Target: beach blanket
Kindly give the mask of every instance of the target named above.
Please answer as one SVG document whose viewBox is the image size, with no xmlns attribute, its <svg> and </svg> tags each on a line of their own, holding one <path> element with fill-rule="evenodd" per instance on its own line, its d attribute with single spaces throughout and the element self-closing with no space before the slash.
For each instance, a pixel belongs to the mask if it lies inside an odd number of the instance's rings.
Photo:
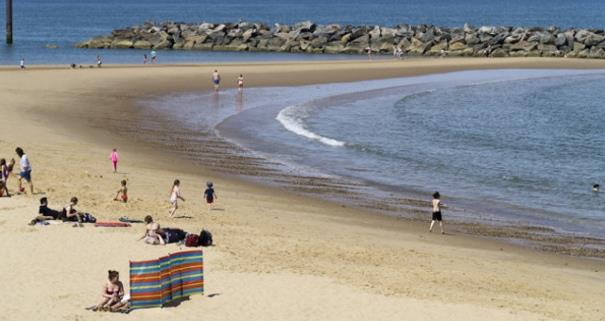
<svg viewBox="0 0 605 321">
<path fill-rule="evenodd" d="M 100 221 L 96 223 L 95 222 L 95 227 L 130 227 L 131 225 L 127 223 L 120 222 L 104 221 Z"/>
<path fill-rule="evenodd" d="M 204 289 L 203 270 L 203 252 L 199 250 L 194 251 L 187 251 L 175 253 L 158 259 L 146 261 L 130 262 L 130 309 L 136 309 L 145 308 L 162 307 L 172 301 L 184 298 L 194 294 L 203 294 Z"/>
</svg>

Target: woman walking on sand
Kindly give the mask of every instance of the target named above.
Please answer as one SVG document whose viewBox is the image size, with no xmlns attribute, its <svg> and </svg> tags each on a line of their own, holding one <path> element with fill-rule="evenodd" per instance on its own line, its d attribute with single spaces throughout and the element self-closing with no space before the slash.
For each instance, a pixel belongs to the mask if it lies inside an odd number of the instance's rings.
<svg viewBox="0 0 605 321">
<path fill-rule="evenodd" d="M 432 220 L 430 225 L 429 232 L 432 232 L 432 230 L 436 221 L 438 221 L 441 230 L 441 234 L 444 234 L 444 231 L 442 221 L 442 216 L 441 209 L 444 205 L 441 203 L 440 198 L 440 193 L 436 191 L 433 195 L 432 206 Z"/>
<path fill-rule="evenodd" d="M 172 206 L 170 210 L 169 211 L 169 217 L 172 217 L 178 208 L 178 201 L 179 199 L 183 201 L 185 201 L 185 199 L 181 196 L 180 191 L 180 180 L 176 179 L 173 184 L 171 191 L 170 202 Z"/>
<path fill-rule="evenodd" d="M 109 159 L 111 160 L 114 174 L 117 173 L 117 165 L 119 160 L 119 156 L 116 148 L 114 148 L 110 154 Z"/>
</svg>

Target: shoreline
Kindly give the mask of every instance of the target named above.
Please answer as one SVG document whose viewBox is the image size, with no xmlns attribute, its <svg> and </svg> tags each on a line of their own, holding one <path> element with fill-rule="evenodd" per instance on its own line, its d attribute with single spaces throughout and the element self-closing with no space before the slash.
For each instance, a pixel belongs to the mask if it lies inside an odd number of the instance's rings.
<svg viewBox="0 0 605 321">
<path fill-rule="evenodd" d="M 223 273 L 241 272 L 277 275 L 285 271 L 297 274 L 318 276 L 377 295 L 439 301 L 437 292 L 471 307 L 465 312 L 475 315 L 483 307 L 494 308 L 502 312 L 515 311 L 531 312 L 550 319 L 572 320 L 579 312 L 587 319 L 599 319 L 598 300 L 603 291 L 599 286 L 605 269 L 602 261 L 576 257 L 554 255 L 478 237 L 455 235 L 438 236 L 426 233 L 426 225 L 376 215 L 329 202 L 310 200 L 305 197 L 239 180 L 217 173 L 140 141 L 136 128 L 129 127 L 127 116 L 137 112 L 136 102 L 143 98 L 156 97 L 167 93 L 209 89 L 209 75 L 213 66 L 190 67 L 139 68 L 119 67 L 84 70 L 52 69 L 27 71 L 0 78 L 2 97 L 7 101 L 6 116 L 0 122 L 7 133 L 0 139 L 3 155 L 15 144 L 23 145 L 30 156 L 36 171 L 37 187 L 50 196 L 52 206 L 57 205 L 72 194 L 82 195 L 82 207 L 88 208 L 101 218 L 115 218 L 126 214 L 137 219 L 149 213 L 169 224 L 176 224 L 190 230 L 208 225 L 219 240 L 217 247 L 208 249 L 212 261 L 210 267 Z M 277 81 L 288 85 L 383 78 L 463 68 L 510 68 L 534 64 L 542 68 L 561 67 L 605 68 L 605 61 L 570 61 L 569 65 L 540 59 L 501 61 L 489 59 L 443 60 L 408 62 L 278 63 L 260 66 L 253 64 L 220 65 L 219 69 L 224 79 L 232 79 L 236 73 L 244 72 L 251 86 L 271 85 Z M 116 145 L 122 153 L 127 174 L 119 174 L 132 180 L 133 202 L 125 205 L 104 201 L 118 179 L 109 174 L 105 154 Z M 183 212 L 194 218 L 181 220 L 167 220 L 164 216 L 169 183 L 175 176 L 185 178 L 185 201 Z M 198 199 L 203 183 L 209 179 L 215 182 L 223 211 L 207 211 Z M 31 211 L 36 201 L 22 196 L 14 198 L 23 211 Z M 21 227 L 14 238 L 4 242 L 7 246 L 25 235 L 33 235 L 30 228 Z M 27 221 L 21 217 L 11 218 L 6 228 L 21 226 L 16 220 Z M 50 241 L 60 237 L 50 228 L 43 228 Z M 131 131 L 119 133 L 113 131 L 112 122 Z M 5 209 L 13 200 L 2 199 L 1 207 Z M 196 312 L 195 306 L 184 304 L 183 309 Z M 524 300 L 516 297 L 520 290 L 527 295 Z M 141 253 L 149 248 L 139 244 L 137 248 Z M 133 236 L 141 233 L 138 229 L 126 233 Z M 98 240 L 95 230 L 90 232 L 91 239 Z M 487 283 L 493 283 L 493 288 L 481 288 Z M 251 245 L 258 251 L 248 254 Z M 100 257 L 111 258 L 103 250 Z M 121 242 L 129 242 L 128 238 L 120 237 Z M 162 248 L 152 248 L 157 254 Z"/>
<path fill-rule="evenodd" d="M 257 100 L 264 95 L 270 94 L 270 90 L 289 90 L 286 86 L 255 89 L 248 89 L 246 93 L 246 103 L 241 103 L 242 111 L 231 111 L 233 100 L 240 96 L 235 90 L 218 95 L 208 92 L 171 95 L 162 98 L 162 102 L 143 101 L 138 104 L 147 113 L 154 113 L 166 123 L 174 123 L 186 127 L 203 126 L 198 129 L 180 131 L 177 135 L 184 147 L 175 147 L 158 141 L 163 137 L 172 137 L 171 130 L 147 132 L 143 129 L 138 132 L 149 143 L 181 153 L 193 162 L 203 164 L 216 172 L 249 182 L 262 184 L 275 189 L 283 188 L 300 195 L 333 202 L 337 204 L 418 223 L 425 222 L 430 205 L 429 199 L 422 198 L 430 193 L 420 190 L 383 184 L 360 177 L 346 176 L 312 165 L 301 163 L 290 164 L 274 158 L 268 149 L 279 149 L 280 140 L 256 142 L 255 130 L 263 131 L 269 120 L 273 121 L 275 110 L 301 102 L 296 99 L 284 100 L 276 92 L 270 103 Z M 538 217 L 529 217 L 524 220 L 521 208 L 513 203 L 504 203 L 492 208 L 479 206 L 471 199 L 464 198 L 460 195 L 450 195 L 448 202 L 465 203 L 448 210 L 448 225 L 450 230 L 460 233 L 492 238 L 541 250 L 564 254 L 605 258 L 605 238 L 586 231 L 582 232 L 580 226 L 557 225 L 555 221 L 546 221 L 541 224 Z M 404 86 L 416 86 L 429 78 L 422 78 L 403 85 L 396 80 L 388 85 L 394 87 L 371 89 L 375 82 L 345 83 L 338 89 L 331 83 L 327 92 L 316 97 L 311 94 L 305 98 L 317 102 L 339 97 L 353 99 L 343 88 L 361 87 L 368 91 L 399 90 Z M 317 85 L 292 88 L 287 96 L 293 96 L 297 92 L 323 90 Z M 537 74 L 527 73 L 527 79 L 539 79 L 563 76 L 555 74 Z M 514 81 L 507 78 L 492 78 L 497 71 L 481 79 L 487 82 Z M 200 100 L 200 108 L 214 114 L 198 117 L 196 100 Z M 184 106 L 177 112 L 185 116 L 170 115 L 169 109 L 176 104 Z M 519 208 L 505 215 L 511 209 L 503 207 L 507 204 Z M 257 124 L 244 131 L 236 133 L 251 123 Z M 523 208 L 525 212 L 539 209 Z M 189 118 L 199 121 L 190 124 Z M 144 107 L 149 104 L 160 107 Z M 434 86 L 440 86 L 434 79 Z M 252 115 L 238 115 L 247 112 Z M 367 95 L 362 90 L 359 95 Z M 549 215 L 548 210 L 541 215 Z M 149 127 L 142 123 L 141 128 Z M 451 75 L 456 79 L 463 77 Z M 258 150 L 261 145 L 266 149 Z M 118 126 L 115 131 L 122 131 Z M 304 105 L 310 101 L 303 100 Z M 294 152 L 288 149 L 285 153 Z"/>
</svg>

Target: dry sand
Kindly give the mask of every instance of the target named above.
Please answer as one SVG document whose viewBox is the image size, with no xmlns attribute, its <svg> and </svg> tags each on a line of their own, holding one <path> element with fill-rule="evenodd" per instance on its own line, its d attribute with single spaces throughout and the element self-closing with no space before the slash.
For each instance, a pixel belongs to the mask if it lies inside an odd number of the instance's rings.
<svg viewBox="0 0 605 321">
<path fill-rule="evenodd" d="M 0 273 L 4 290 L 1 320 L 111 320 L 395 320 L 605 320 L 605 262 L 539 252 L 481 238 L 458 235 L 428 234 L 426 226 L 381 216 L 236 180 L 192 164 L 179 157 L 137 142 L 136 131 L 129 135 L 116 135 L 102 126 L 105 120 L 121 120 L 130 113 L 137 112 L 136 100 L 174 91 L 207 90 L 212 66 L 187 65 L 150 67 L 124 66 L 77 70 L 43 67 L 20 71 L 8 66 L 0 70 L 0 157 L 13 158 L 15 146 L 22 146 L 31 159 L 37 195 L 21 195 L 0 199 Z M 108 269 L 118 269 L 127 282 L 128 260 L 148 259 L 180 250 L 174 245 L 152 247 L 136 241 L 143 232 L 142 225 L 129 228 L 73 228 L 68 224 L 32 227 L 25 225 L 36 213 L 38 199 L 44 192 L 53 208 L 61 208 L 73 194 L 81 199 L 80 209 L 107 220 L 125 216 L 140 219 L 151 213 L 162 226 L 178 227 L 197 233 L 202 227 L 212 230 L 217 246 L 205 249 L 206 295 L 192 297 L 175 308 L 136 310 L 128 315 L 88 312 L 83 309 L 97 301 Z M 243 72 L 249 86 L 361 80 L 467 69 L 494 68 L 604 68 L 605 61 L 554 59 L 423 59 L 403 61 L 227 64 L 218 66 L 226 83 Z M 177 215 L 191 218 L 167 218 L 170 183 L 179 177 L 185 201 Z M 220 197 L 215 210 L 209 211 L 200 200 L 204 181 L 213 179 Z M 111 201 L 122 177 L 129 180 L 130 201 L 127 205 Z M 111 147 L 118 147 L 121 155 L 120 174 L 112 174 L 108 157 Z M 16 178 L 9 180 L 10 191 L 16 190 Z"/>
</svg>

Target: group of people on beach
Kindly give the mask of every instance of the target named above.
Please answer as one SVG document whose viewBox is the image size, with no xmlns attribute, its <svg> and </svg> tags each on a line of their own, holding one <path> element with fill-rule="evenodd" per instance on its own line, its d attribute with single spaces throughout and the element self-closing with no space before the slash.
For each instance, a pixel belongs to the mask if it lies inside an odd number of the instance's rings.
<svg viewBox="0 0 605 321">
<path fill-rule="evenodd" d="M 212 74 L 211 80 L 214 88 L 215 92 L 218 92 L 220 88 L 221 77 L 218 71 L 218 70 L 215 69 Z M 239 92 L 243 91 L 244 85 L 244 79 L 243 74 L 241 74 L 237 77 L 236 81 L 236 85 L 238 89 Z"/>
<path fill-rule="evenodd" d="M 31 164 L 27 155 L 21 147 L 17 147 L 15 151 L 19 159 L 20 171 L 18 175 L 18 193 L 22 193 L 25 192 L 25 188 L 23 186 L 23 180 L 29 185 L 30 193 L 33 194 L 34 188 L 33 182 L 31 177 L 31 173 L 32 169 Z M 13 157 L 8 163 L 5 158 L 0 158 L 0 197 L 3 196 L 10 197 L 11 195 L 8 189 L 8 181 L 13 171 L 16 162 Z"/>
</svg>

